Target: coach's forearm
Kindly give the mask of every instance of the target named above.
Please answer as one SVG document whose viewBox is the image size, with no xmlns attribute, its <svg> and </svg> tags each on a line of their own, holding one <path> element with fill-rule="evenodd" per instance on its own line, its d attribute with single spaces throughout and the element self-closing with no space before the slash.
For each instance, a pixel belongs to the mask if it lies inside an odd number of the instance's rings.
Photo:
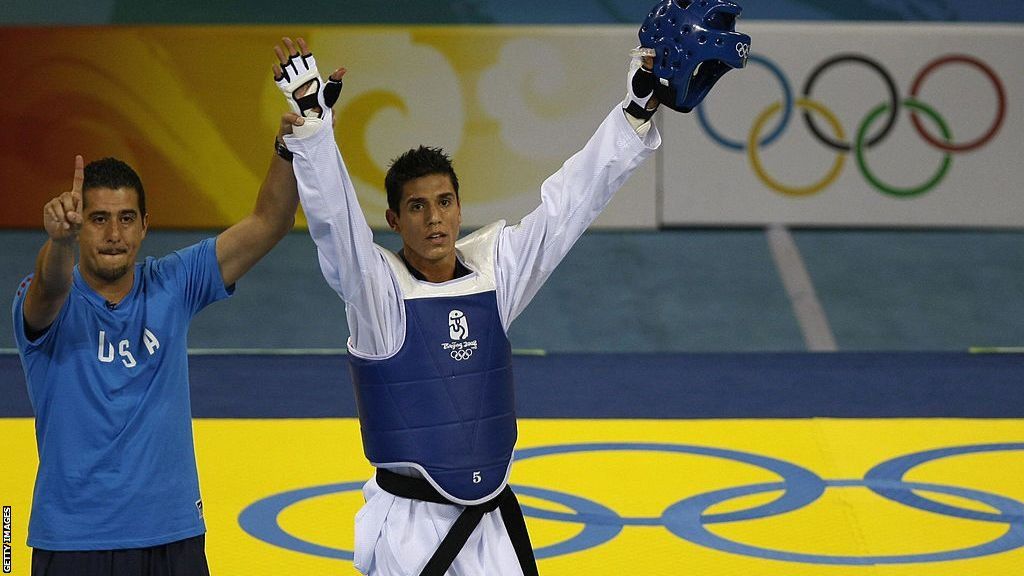
<svg viewBox="0 0 1024 576">
<path fill-rule="evenodd" d="M 290 163 L 275 155 L 271 161 L 271 165 L 259 191 L 254 212 L 219 235 L 217 241 L 217 257 L 225 285 L 232 285 L 274 247 L 292 228 L 298 204 L 298 192 Z"/>
<path fill-rule="evenodd" d="M 299 202 L 297 186 L 291 164 L 278 156 L 274 155 L 267 175 L 260 188 L 253 213 L 253 216 L 260 220 L 274 244 L 288 233 L 294 226 L 295 216 Z"/>
<path fill-rule="evenodd" d="M 61 297 L 70 291 L 75 260 L 74 244 L 69 242 L 59 242 L 49 239 L 42 247 L 37 257 L 35 273 L 34 287 L 47 297 Z"/>
<path fill-rule="evenodd" d="M 75 259 L 74 244 L 70 242 L 59 242 L 49 239 L 42 247 L 37 257 L 34 277 L 25 300 L 23 312 L 26 323 L 31 330 L 42 330 L 52 323 L 68 295 L 71 287 L 73 270 Z"/>
</svg>

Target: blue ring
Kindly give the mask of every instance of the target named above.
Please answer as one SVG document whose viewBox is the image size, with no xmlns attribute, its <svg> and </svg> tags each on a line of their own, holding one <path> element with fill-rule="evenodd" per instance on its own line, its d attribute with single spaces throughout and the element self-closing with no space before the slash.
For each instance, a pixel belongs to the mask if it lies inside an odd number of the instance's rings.
<svg viewBox="0 0 1024 576">
<path fill-rule="evenodd" d="M 347 560 L 354 560 L 354 552 L 316 544 L 303 540 L 290 534 L 281 528 L 277 520 L 280 513 L 286 508 L 306 499 L 337 493 L 362 489 L 363 482 L 351 482 L 317 486 L 284 492 L 266 497 L 251 504 L 240 513 L 238 521 L 243 530 L 251 536 L 274 546 L 311 555 Z"/>
<path fill-rule="evenodd" d="M 653 443 L 594 443 L 527 448 L 516 452 L 516 458 L 520 459 L 559 454 L 598 451 L 646 451 L 693 454 L 723 458 L 759 466 L 781 476 L 784 481 L 741 486 L 700 494 L 680 501 L 666 509 L 660 517 L 622 517 L 608 507 L 584 498 L 540 488 L 515 486 L 518 493 L 555 502 L 572 509 L 576 513 L 565 513 L 523 506 L 524 513 L 537 518 L 585 524 L 583 530 L 569 540 L 536 549 L 536 558 L 546 558 L 574 553 L 602 545 L 616 537 L 626 525 L 663 525 L 677 537 L 711 549 L 759 558 L 807 563 L 840 565 L 900 564 L 957 560 L 997 554 L 1024 546 L 1024 504 L 1011 498 L 977 490 L 926 483 L 904 481 L 903 476 L 915 466 L 940 458 L 965 454 L 1024 449 L 1024 442 L 954 447 L 920 452 L 892 459 L 872 468 L 863 480 L 824 480 L 808 470 L 780 460 L 736 451 L 699 446 Z M 883 497 L 914 508 L 948 516 L 1010 524 L 1007 532 L 997 539 L 976 546 L 935 553 L 882 556 L 850 556 L 795 553 L 753 546 L 728 540 L 710 532 L 704 525 L 762 518 L 784 514 L 816 501 L 827 487 L 866 487 Z M 309 487 L 276 494 L 255 502 L 241 512 L 238 523 L 249 535 L 275 546 L 306 554 L 353 561 L 354 552 L 305 541 L 284 531 L 276 521 L 285 508 L 310 498 L 361 489 L 362 481 Z M 784 495 L 769 503 L 746 510 L 721 514 L 704 514 L 709 507 L 733 498 L 782 490 Z M 988 513 L 950 506 L 916 495 L 915 490 L 941 493 L 977 501 L 996 509 L 1000 513 Z"/>
<path fill-rule="evenodd" d="M 785 481 L 782 486 L 785 491 L 781 497 L 771 502 L 746 510 L 718 514 L 702 515 L 700 519 L 702 523 L 714 523 L 758 519 L 799 509 L 818 499 L 825 490 L 825 481 L 811 471 L 787 462 L 763 456 L 731 450 L 690 445 L 655 443 L 592 443 L 545 446 L 516 450 L 514 460 L 523 460 L 535 457 L 571 453 L 601 451 L 637 451 L 681 453 L 716 457 L 754 465 L 779 475 Z M 629 525 L 659 526 L 663 517 L 622 517 L 615 513 L 600 515 L 578 515 L 538 509 L 533 507 L 523 506 L 524 514 L 568 522 L 599 523 L 618 526 Z"/>
<path fill-rule="evenodd" d="M 750 55 L 748 61 L 757 63 L 767 68 L 778 80 L 783 90 L 783 116 L 777 128 L 767 135 L 759 142 L 759 146 L 764 147 L 771 144 L 781 135 L 788 125 L 794 108 L 792 90 L 781 68 L 770 60 L 759 55 Z M 711 125 L 706 116 L 703 104 L 696 108 L 698 121 L 703 130 L 715 141 L 724 147 L 741 152 L 746 150 L 745 142 L 728 139 L 717 132 Z"/>
<path fill-rule="evenodd" d="M 534 554 L 538 560 L 578 552 L 599 546 L 615 538 L 622 530 L 624 524 L 591 522 L 586 522 L 582 531 L 572 538 L 563 542 L 535 549 Z M 604 518 L 617 515 L 614 511 L 596 502 L 581 497 L 539 488 L 515 485 L 512 490 L 517 494 L 535 497 L 557 502 L 577 511 L 576 517 L 580 518 L 591 517 Z M 520 503 L 525 515 L 527 508 L 535 511 L 533 517 L 557 520 L 561 519 L 547 516 L 548 511 L 528 507 Z"/>
<path fill-rule="evenodd" d="M 278 517 L 286 508 L 308 499 L 338 493 L 361 490 L 364 482 L 349 482 L 303 488 L 275 494 L 257 501 L 245 508 L 239 515 L 238 522 L 242 529 L 252 537 L 277 547 L 311 555 L 344 560 L 354 560 L 354 551 L 321 545 L 304 540 L 285 531 L 278 523 Z M 573 553 L 601 545 L 616 537 L 622 530 L 623 524 L 587 524 L 581 532 L 568 540 L 535 550 L 536 558 L 544 558 Z M 576 496 L 539 488 L 525 487 L 513 487 L 517 493 L 543 499 L 547 499 L 575 510 L 579 517 L 601 517 L 614 516 L 615 512 L 598 503 Z"/>
<path fill-rule="evenodd" d="M 917 466 L 937 459 L 959 455 L 1000 451 L 1017 451 L 1024 450 L 1024 443 L 998 443 L 944 448 L 919 452 L 895 458 L 877 465 L 867 472 L 864 479 L 872 481 L 902 482 L 905 474 Z M 992 513 L 960 508 L 928 499 L 908 491 L 902 491 L 882 486 L 871 490 L 881 496 L 907 506 L 939 514 L 967 519 L 995 522 L 1024 523 L 1024 513 Z"/>
<path fill-rule="evenodd" d="M 789 552 L 744 544 L 724 538 L 707 530 L 701 522 L 701 513 L 710 506 L 736 498 L 786 488 L 784 483 L 765 483 L 710 492 L 683 500 L 668 508 L 663 514 L 664 526 L 676 536 L 698 545 L 724 552 L 765 559 L 816 564 L 840 565 L 903 564 L 959 560 L 997 554 L 1024 546 L 1024 523 L 1012 523 L 1006 533 L 991 542 L 961 549 L 933 553 L 885 556 L 857 556 L 823 555 Z M 915 482 L 894 482 L 867 479 L 863 480 L 830 480 L 825 483 L 830 487 L 864 486 L 869 488 L 904 491 L 919 490 L 936 492 L 975 500 L 996 508 L 1008 516 L 1024 512 L 1024 504 L 1006 497 L 975 490 Z"/>
</svg>

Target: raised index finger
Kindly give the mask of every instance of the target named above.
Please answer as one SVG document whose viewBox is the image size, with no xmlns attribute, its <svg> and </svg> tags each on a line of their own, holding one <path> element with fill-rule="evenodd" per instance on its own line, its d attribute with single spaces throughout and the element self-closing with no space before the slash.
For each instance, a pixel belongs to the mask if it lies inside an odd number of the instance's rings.
<svg viewBox="0 0 1024 576">
<path fill-rule="evenodd" d="M 82 155 L 76 155 L 75 160 L 75 168 L 73 182 L 72 192 L 80 195 L 82 190 L 82 186 L 84 179 L 84 163 Z"/>
</svg>

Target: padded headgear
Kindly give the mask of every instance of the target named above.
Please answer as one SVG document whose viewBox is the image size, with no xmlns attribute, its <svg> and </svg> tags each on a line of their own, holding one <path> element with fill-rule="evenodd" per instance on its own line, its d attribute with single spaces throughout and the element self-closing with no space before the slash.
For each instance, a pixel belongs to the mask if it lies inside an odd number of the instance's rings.
<svg viewBox="0 0 1024 576">
<path fill-rule="evenodd" d="M 689 112 L 700 103 L 717 80 L 732 68 L 745 67 L 751 41 L 749 36 L 735 31 L 735 23 L 742 10 L 741 6 L 726 0 L 663 0 L 656 4 L 640 28 L 638 35 L 641 47 L 654 58 L 653 72 L 660 80 L 657 84 L 655 95 L 661 103 L 681 112 Z"/>
</svg>

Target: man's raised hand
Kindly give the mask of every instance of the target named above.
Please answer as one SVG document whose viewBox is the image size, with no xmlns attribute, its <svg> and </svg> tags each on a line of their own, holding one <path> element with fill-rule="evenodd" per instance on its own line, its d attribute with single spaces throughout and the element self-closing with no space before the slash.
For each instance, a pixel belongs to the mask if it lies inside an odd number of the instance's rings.
<svg viewBox="0 0 1024 576">
<path fill-rule="evenodd" d="M 301 124 L 290 118 L 279 134 L 292 133 L 299 137 L 304 137 L 317 131 L 325 114 L 325 109 L 333 107 L 339 97 L 343 85 L 342 78 L 347 70 L 339 67 L 330 75 L 326 84 L 322 82 L 315 60 L 304 39 L 300 37 L 294 41 L 285 36 L 282 40 L 283 47 L 275 44 L 274 51 L 279 62 L 272 67 L 276 84 L 285 96 L 294 114 L 304 119 Z"/>
<path fill-rule="evenodd" d="M 84 178 L 84 162 L 82 156 L 76 154 L 73 182 L 71 190 L 51 199 L 44 207 L 43 211 L 44 227 L 50 238 L 55 241 L 69 243 L 76 240 L 83 222 L 82 211 L 82 185 Z"/>
</svg>

